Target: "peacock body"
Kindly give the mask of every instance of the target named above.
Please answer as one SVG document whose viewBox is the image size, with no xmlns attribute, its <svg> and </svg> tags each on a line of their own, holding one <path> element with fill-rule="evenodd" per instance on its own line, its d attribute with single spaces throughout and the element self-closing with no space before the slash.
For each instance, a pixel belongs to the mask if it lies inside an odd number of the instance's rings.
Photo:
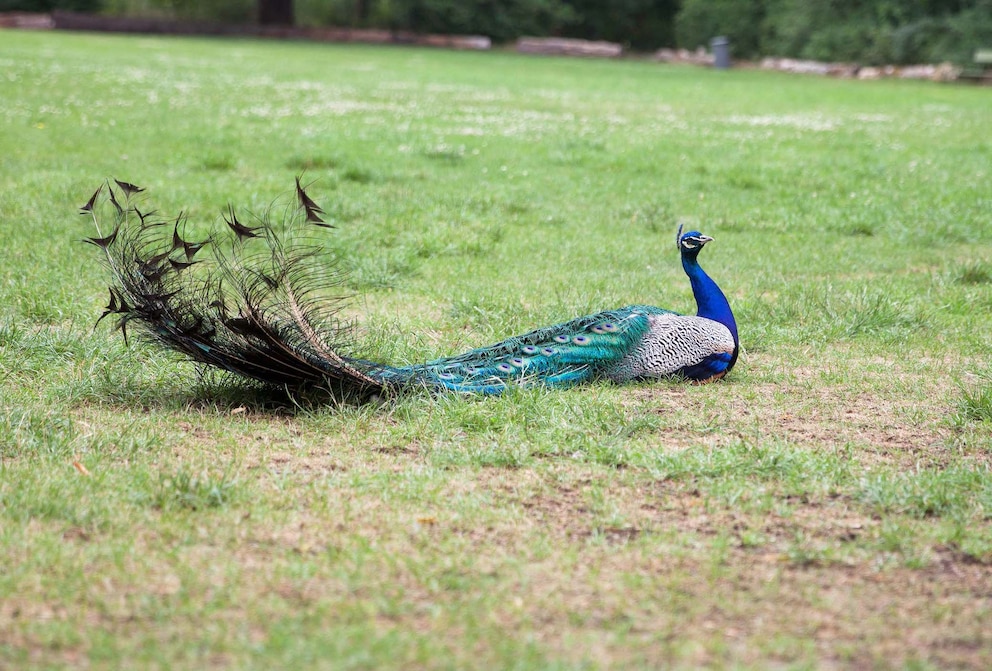
<svg viewBox="0 0 992 671">
<path fill-rule="evenodd" d="M 739 339 L 733 313 L 723 292 L 698 264 L 698 253 L 712 238 L 695 231 L 679 232 L 676 242 L 697 303 L 697 314 L 686 315 L 646 305 L 634 305 L 577 318 L 457 355 L 409 366 L 389 366 L 361 357 L 353 328 L 336 318 L 342 304 L 337 292 L 341 279 L 318 246 L 309 242 L 287 244 L 272 225 L 264 221 L 253 227 L 240 223 L 232 207 L 225 219 L 235 236 L 228 248 L 217 237 L 195 243 L 183 238 L 184 217 L 169 221 L 140 211 L 130 200 L 143 189 L 119 180 L 106 191 L 117 216 L 114 230 L 105 236 L 96 212 L 102 186 L 81 210 L 95 219 L 99 237 L 86 239 L 102 249 L 113 277 L 109 303 L 100 319 L 113 314 L 126 339 L 128 327 L 136 324 L 150 338 L 199 362 L 269 384 L 291 388 L 322 385 L 338 393 L 366 395 L 417 388 L 471 394 L 499 394 L 511 385 L 543 384 L 549 387 L 565 387 L 601 379 L 621 383 L 641 379 L 674 377 L 699 382 L 721 379 L 732 369 L 738 357 Z M 300 225 L 305 229 L 332 227 L 321 219 L 322 211 L 296 180 Z M 208 246 L 215 250 L 208 270 L 200 273 L 198 253 Z"/>
</svg>

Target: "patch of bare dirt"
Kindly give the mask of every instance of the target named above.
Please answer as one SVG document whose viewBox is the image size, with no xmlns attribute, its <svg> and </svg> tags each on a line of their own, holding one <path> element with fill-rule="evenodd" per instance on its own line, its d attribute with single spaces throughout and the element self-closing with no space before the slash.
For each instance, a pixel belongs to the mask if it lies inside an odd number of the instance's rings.
<svg viewBox="0 0 992 671">
<path fill-rule="evenodd" d="M 819 368 L 800 365 L 772 375 L 776 381 L 758 381 L 746 384 L 714 383 L 720 391 L 706 397 L 707 406 L 700 411 L 694 389 L 662 385 L 632 390 L 628 406 L 652 407 L 655 412 L 676 422 L 663 441 L 675 449 L 704 444 L 716 446 L 737 440 L 758 441 L 777 440 L 833 450 L 855 447 L 854 458 L 866 465 L 882 464 L 908 468 L 944 466 L 952 456 L 960 455 L 954 445 L 955 433 L 947 420 L 953 410 L 951 403 L 957 392 L 954 375 L 933 373 L 945 362 L 933 362 L 913 368 L 901 362 L 874 357 L 864 361 L 848 361 L 842 366 L 836 363 Z M 986 452 L 975 452 L 973 458 L 992 465 L 992 460 Z M 765 363 L 758 357 L 751 357 L 750 365 L 760 367 Z"/>
</svg>

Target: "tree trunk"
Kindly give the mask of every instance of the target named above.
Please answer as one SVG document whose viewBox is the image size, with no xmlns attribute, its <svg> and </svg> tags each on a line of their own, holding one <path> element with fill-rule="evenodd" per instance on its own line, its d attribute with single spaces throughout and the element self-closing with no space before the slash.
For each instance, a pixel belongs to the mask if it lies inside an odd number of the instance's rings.
<svg viewBox="0 0 992 671">
<path fill-rule="evenodd" d="M 359 26 L 364 27 L 369 15 L 369 5 L 368 0 L 355 0 L 354 4 L 356 23 Z"/>
<path fill-rule="evenodd" d="M 293 0 L 258 0 L 258 22 L 263 25 L 285 25 L 289 26 L 294 24 L 294 7 Z"/>
</svg>

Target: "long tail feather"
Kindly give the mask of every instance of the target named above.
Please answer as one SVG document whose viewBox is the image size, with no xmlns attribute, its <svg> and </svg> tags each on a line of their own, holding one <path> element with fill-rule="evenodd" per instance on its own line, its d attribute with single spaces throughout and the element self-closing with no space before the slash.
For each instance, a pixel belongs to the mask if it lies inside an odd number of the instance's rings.
<svg viewBox="0 0 992 671">
<path fill-rule="evenodd" d="M 391 385 L 378 375 L 381 366 L 343 354 L 352 350 L 355 343 L 349 326 L 336 317 L 343 301 L 336 291 L 341 280 L 317 246 L 299 243 L 288 250 L 266 221 L 250 227 L 240 223 L 232 207 L 225 218 L 236 238 L 225 242 L 217 237 L 195 242 L 184 238 L 185 217 L 169 222 L 141 212 L 129 201 L 144 189 L 115 179 L 115 184 L 106 184 L 107 200 L 113 207 L 115 220 L 112 232 L 104 236 L 97 205 L 102 186 L 81 210 L 94 218 L 98 236 L 85 240 L 101 248 L 113 278 L 109 303 L 100 319 L 113 314 L 126 336 L 128 326 L 136 326 L 149 338 L 198 362 L 274 385 L 296 388 L 312 385 L 330 386 L 339 392 L 365 394 L 381 392 Z M 319 209 L 299 187 L 300 210 L 299 227 L 325 225 L 314 220 Z M 205 246 L 213 249 L 213 259 L 192 259 Z"/>
<path fill-rule="evenodd" d="M 490 346 L 472 350 L 466 353 L 396 370 L 396 374 L 420 380 L 437 388 L 463 393 L 498 394 L 510 385 L 540 384 L 552 387 L 568 387 L 611 375 L 636 342 L 640 340 L 648 328 L 648 315 L 669 314 L 669 311 L 647 306 L 632 306 L 625 308 L 593 314 L 510 338 Z"/>
</svg>

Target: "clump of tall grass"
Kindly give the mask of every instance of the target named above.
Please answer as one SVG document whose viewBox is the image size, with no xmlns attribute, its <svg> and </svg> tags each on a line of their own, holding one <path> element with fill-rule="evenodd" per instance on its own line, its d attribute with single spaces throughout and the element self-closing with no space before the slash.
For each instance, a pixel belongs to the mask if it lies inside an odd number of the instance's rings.
<svg viewBox="0 0 992 671">
<path fill-rule="evenodd" d="M 992 421 L 992 383 L 986 380 L 985 384 L 969 388 L 962 388 L 960 397 L 958 401 L 957 408 L 961 419 L 968 421 L 975 421 L 988 422 Z"/>
<path fill-rule="evenodd" d="M 954 281 L 959 284 L 972 285 L 987 284 L 992 283 L 992 270 L 987 263 L 979 262 L 975 262 L 964 265 L 958 269 L 954 276 Z"/>
</svg>

